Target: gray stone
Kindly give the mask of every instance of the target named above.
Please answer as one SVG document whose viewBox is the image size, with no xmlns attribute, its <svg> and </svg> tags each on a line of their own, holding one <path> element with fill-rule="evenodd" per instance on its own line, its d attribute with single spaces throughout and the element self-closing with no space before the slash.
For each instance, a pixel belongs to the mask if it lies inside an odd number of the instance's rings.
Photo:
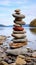
<svg viewBox="0 0 36 65">
<path fill-rule="evenodd" d="M 31 58 L 33 62 L 36 62 L 36 58 Z"/>
<path fill-rule="evenodd" d="M 22 43 L 28 40 L 25 38 L 22 39 L 13 39 L 13 42 L 16 43 Z"/>
<path fill-rule="evenodd" d="M 27 32 L 23 30 L 24 31 L 20 31 L 16 32 L 18 31 L 13 31 L 14 34 L 23 34 Z"/>
<path fill-rule="evenodd" d="M 15 23 L 13 26 L 20 26 L 20 25 Z"/>
<path fill-rule="evenodd" d="M 12 14 L 14 18 L 15 17 L 25 18 L 26 17 L 22 14 Z"/>
<path fill-rule="evenodd" d="M 27 35 L 23 34 L 12 34 L 12 36 L 18 39 L 21 38 L 25 38 L 23 37 Z"/>
<path fill-rule="evenodd" d="M 25 65 L 34 65 L 34 63 L 32 62 L 30 62 Z"/>
<path fill-rule="evenodd" d="M 12 60 L 9 59 L 8 62 L 10 65 L 12 62 Z"/>
<path fill-rule="evenodd" d="M 23 21 L 14 21 L 14 23 L 21 25 L 25 25 L 25 22 Z"/>
<path fill-rule="evenodd" d="M 15 49 L 9 49 L 5 52 L 8 54 L 18 55 L 21 54 L 26 54 L 27 53 L 27 49 L 23 47 Z"/>
</svg>

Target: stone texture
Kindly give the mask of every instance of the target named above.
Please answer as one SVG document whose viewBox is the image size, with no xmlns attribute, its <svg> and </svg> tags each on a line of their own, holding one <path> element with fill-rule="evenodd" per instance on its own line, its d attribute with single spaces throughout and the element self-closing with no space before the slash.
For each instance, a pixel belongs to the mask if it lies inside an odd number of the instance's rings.
<svg viewBox="0 0 36 65">
<path fill-rule="evenodd" d="M 26 17 L 22 14 L 12 14 L 14 18 L 15 17 L 25 18 Z"/>
<path fill-rule="evenodd" d="M 33 52 L 32 55 L 35 59 L 36 57 L 36 52 Z"/>
<path fill-rule="evenodd" d="M 18 56 L 15 63 L 17 64 L 15 65 L 25 65 L 26 63 L 25 59 L 22 57 Z"/>
<path fill-rule="evenodd" d="M 2 61 L 1 63 L 0 61 L 0 65 L 7 65 L 9 64 L 4 61 Z"/>
<path fill-rule="evenodd" d="M 27 62 L 31 62 L 31 58 L 29 57 L 27 57 L 25 58 Z"/>
<path fill-rule="evenodd" d="M 14 48 L 13 49 L 15 48 L 19 48 L 23 46 L 27 45 L 27 42 L 23 42 L 25 43 L 11 43 L 9 44 L 10 48 Z"/>
<path fill-rule="evenodd" d="M 14 21 L 14 23 L 21 25 L 25 25 L 25 22 L 23 21 Z"/>
<path fill-rule="evenodd" d="M 27 39 L 25 37 L 22 39 L 13 39 L 13 42 L 16 43 L 22 43 L 27 42 Z"/>
<path fill-rule="evenodd" d="M 20 25 L 15 23 L 13 26 L 20 26 Z"/>
<path fill-rule="evenodd" d="M 23 34 L 13 34 L 11 35 L 17 39 L 15 40 L 23 38 L 27 35 Z"/>
<path fill-rule="evenodd" d="M 0 35 L 0 44 L 1 46 L 6 39 L 6 36 L 4 36 Z"/>
<path fill-rule="evenodd" d="M 13 31 L 13 34 L 23 34 L 27 32 L 24 30 L 22 31 Z"/>
<path fill-rule="evenodd" d="M 5 52 L 8 54 L 11 54 L 16 55 L 23 54 L 27 53 L 27 49 L 23 47 L 15 49 L 9 49 Z"/>
<path fill-rule="evenodd" d="M 6 36 L 4 36 L 0 35 L 0 40 L 5 40 L 6 38 Z"/>
<path fill-rule="evenodd" d="M 13 30 L 18 31 L 23 31 L 25 29 L 19 26 L 15 26 L 13 29 Z"/>
<path fill-rule="evenodd" d="M 22 18 L 17 17 L 16 16 L 15 21 L 22 21 Z"/>
</svg>

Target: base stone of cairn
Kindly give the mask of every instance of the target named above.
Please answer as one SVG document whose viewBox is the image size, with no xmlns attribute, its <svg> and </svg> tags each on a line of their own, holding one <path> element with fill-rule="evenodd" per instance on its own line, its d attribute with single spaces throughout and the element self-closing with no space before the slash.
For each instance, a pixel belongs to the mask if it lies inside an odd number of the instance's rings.
<svg viewBox="0 0 36 65">
<path fill-rule="evenodd" d="M 13 49 L 18 48 L 19 48 L 27 44 L 27 43 L 26 40 L 27 42 L 26 36 L 25 32 L 26 34 L 26 32 L 24 28 L 21 26 L 25 24 L 26 23 L 21 20 L 26 17 L 22 14 L 20 14 L 20 10 L 18 9 L 14 11 L 16 12 L 15 13 L 11 15 L 14 17 L 15 17 L 13 28 L 13 33 L 12 34 L 13 38 L 13 42 L 9 44 L 10 48 L 15 48 Z"/>
</svg>

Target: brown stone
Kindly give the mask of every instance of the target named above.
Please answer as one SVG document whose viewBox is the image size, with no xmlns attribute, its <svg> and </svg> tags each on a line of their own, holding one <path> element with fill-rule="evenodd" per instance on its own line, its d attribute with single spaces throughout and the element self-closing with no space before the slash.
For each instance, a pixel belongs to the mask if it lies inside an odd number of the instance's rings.
<svg viewBox="0 0 36 65">
<path fill-rule="evenodd" d="M 0 40 L 5 40 L 6 38 L 6 36 L 4 36 L 0 35 Z"/>
<path fill-rule="evenodd" d="M 16 65 L 16 63 L 10 63 L 12 64 L 8 64 L 11 65 Z"/>
<path fill-rule="evenodd" d="M 31 62 L 31 58 L 29 57 L 25 57 L 25 59 L 27 62 Z"/>
<path fill-rule="evenodd" d="M 33 52 L 32 55 L 35 59 L 36 57 L 36 52 Z"/>
<path fill-rule="evenodd" d="M 16 9 L 15 12 L 20 12 L 20 9 Z"/>
<path fill-rule="evenodd" d="M 13 29 L 16 31 L 23 31 L 25 29 L 19 26 L 15 26 Z"/>
<path fill-rule="evenodd" d="M 19 64 L 17 65 L 23 65 L 24 64 L 25 65 L 26 63 L 25 59 L 22 58 L 18 56 L 15 63 L 17 64 L 15 65 Z"/>
<path fill-rule="evenodd" d="M 15 10 L 16 14 L 20 14 L 20 9 L 17 9 Z"/>
<path fill-rule="evenodd" d="M 4 61 L 2 61 L 1 60 L 0 65 L 7 65 L 9 64 Z"/>
<path fill-rule="evenodd" d="M 27 45 L 27 42 L 23 42 L 25 43 L 11 43 L 9 44 L 10 48 L 19 48 L 25 45 Z"/>
<path fill-rule="evenodd" d="M 1 46 L 6 39 L 6 36 L 4 36 L 0 35 L 0 44 Z"/>
<path fill-rule="evenodd" d="M 2 39 L 0 42 L 0 45 L 4 44 L 3 43 Z"/>
<path fill-rule="evenodd" d="M 22 18 L 17 17 L 16 16 L 15 21 L 22 21 Z"/>
<path fill-rule="evenodd" d="M 25 59 L 25 56 L 21 55 L 20 55 L 17 57 L 24 59 Z"/>
</svg>

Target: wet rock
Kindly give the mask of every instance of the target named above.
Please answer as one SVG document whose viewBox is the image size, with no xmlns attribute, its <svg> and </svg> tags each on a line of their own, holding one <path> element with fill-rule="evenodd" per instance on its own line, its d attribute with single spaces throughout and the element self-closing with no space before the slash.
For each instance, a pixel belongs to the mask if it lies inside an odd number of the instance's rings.
<svg viewBox="0 0 36 65">
<path fill-rule="evenodd" d="M 32 55 L 32 57 L 36 58 L 36 52 L 33 52 Z"/>
</svg>

